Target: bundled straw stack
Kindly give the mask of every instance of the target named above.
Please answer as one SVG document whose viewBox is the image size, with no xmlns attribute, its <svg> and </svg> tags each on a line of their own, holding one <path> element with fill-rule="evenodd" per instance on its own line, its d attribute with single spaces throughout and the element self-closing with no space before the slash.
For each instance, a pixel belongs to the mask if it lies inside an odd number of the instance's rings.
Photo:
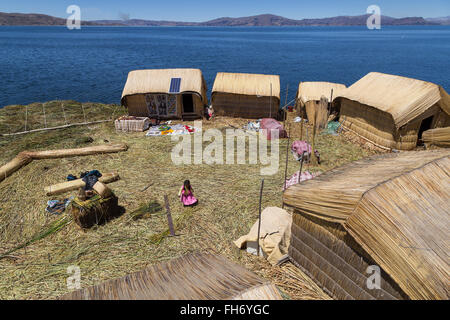
<svg viewBox="0 0 450 320">
<path fill-rule="evenodd" d="M 280 300 L 281 296 L 277 288 L 269 282 L 260 278 L 253 273 L 215 254 L 198 254 L 190 254 L 152 266 L 142 271 L 130 274 L 122 278 L 108 281 L 102 284 L 73 292 L 60 297 L 60 300 L 226 300 L 230 299 L 269 300 Z"/>
<path fill-rule="evenodd" d="M 425 144 L 446 147 L 450 147 L 450 127 L 446 127 L 444 128 L 440 128 L 432 129 L 425 131 L 422 135 L 422 139 Z"/>
<path fill-rule="evenodd" d="M 289 254 L 295 263 L 318 282 L 333 297 L 343 299 L 448 299 L 448 233 L 450 225 L 448 205 L 450 201 L 450 150 L 419 151 L 377 156 L 349 164 L 298 185 L 292 186 L 285 191 L 284 203 L 295 208 L 293 220 L 291 245 Z M 381 267 L 381 290 L 368 290 L 367 285 L 368 274 L 366 270 L 371 264 Z"/>
</svg>

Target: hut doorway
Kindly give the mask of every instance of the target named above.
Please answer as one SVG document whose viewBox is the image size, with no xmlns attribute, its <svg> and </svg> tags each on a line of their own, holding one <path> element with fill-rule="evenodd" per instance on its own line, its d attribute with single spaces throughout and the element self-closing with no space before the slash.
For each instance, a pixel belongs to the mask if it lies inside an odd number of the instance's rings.
<svg viewBox="0 0 450 320">
<path fill-rule="evenodd" d="M 422 141 L 422 135 L 424 131 L 431 129 L 433 121 L 433 119 L 434 115 L 423 120 L 420 127 L 418 135 L 418 143 L 421 143 Z"/>
<path fill-rule="evenodd" d="M 194 107 L 193 98 L 192 94 L 184 94 L 182 95 L 183 113 L 193 113 L 194 111 Z"/>
</svg>

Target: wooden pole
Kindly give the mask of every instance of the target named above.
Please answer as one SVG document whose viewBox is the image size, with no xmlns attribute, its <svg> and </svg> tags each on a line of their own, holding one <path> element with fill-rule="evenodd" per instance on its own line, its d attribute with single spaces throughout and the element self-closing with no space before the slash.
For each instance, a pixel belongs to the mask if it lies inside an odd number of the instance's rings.
<svg viewBox="0 0 450 320">
<path fill-rule="evenodd" d="M 328 120 L 331 112 L 333 97 L 333 89 L 331 89 L 331 94 L 330 98 L 328 111 L 327 114 L 327 122 L 328 124 Z"/>
<path fill-rule="evenodd" d="M 272 100 L 272 83 L 270 83 L 270 117 L 271 119 Z"/>
<path fill-rule="evenodd" d="M 43 103 L 42 105 L 43 109 L 44 121 L 44 125 L 46 129 L 47 127 L 46 115 L 45 108 L 45 104 L 47 103 Z"/>
<path fill-rule="evenodd" d="M 64 118 L 65 120 L 65 124 L 68 125 L 67 119 L 64 107 L 64 103 L 61 104 L 61 105 L 63 113 Z"/>
<path fill-rule="evenodd" d="M 288 124 L 289 129 L 288 130 L 288 137 L 286 151 L 285 169 L 284 176 L 284 189 L 282 190 L 286 190 L 286 183 L 287 173 L 288 161 L 288 157 L 290 146 L 290 124 Z M 284 207 L 284 202 L 283 204 L 283 209 Z"/>
<path fill-rule="evenodd" d="M 261 212 L 262 200 L 262 196 L 264 184 L 264 179 L 262 179 L 261 184 L 260 192 L 259 205 L 259 213 L 258 226 L 257 243 L 257 254 L 259 257 L 260 248 L 259 241 L 260 237 L 261 219 Z"/>
<path fill-rule="evenodd" d="M 311 160 L 310 160 L 313 165 L 317 165 L 317 159 L 315 155 L 315 144 L 316 126 L 316 122 L 313 126 L 312 141 L 312 143 Z"/>
<path fill-rule="evenodd" d="M 298 183 L 302 182 L 301 181 L 301 176 L 303 164 L 305 155 L 306 152 L 304 151 L 302 155 L 300 166 L 298 179 Z"/>
<path fill-rule="evenodd" d="M 167 195 L 164 195 L 165 205 L 167 213 L 167 216 L 170 233 L 171 236 L 175 236 L 175 232 L 172 219 L 168 197 Z"/>
<path fill-rule="evenodd" d="M 27 131 L 27 120 L 28 116 L 27 109 L 28 111 L 28 106 L 25 106 L 25 131 Z"/>
</svg>

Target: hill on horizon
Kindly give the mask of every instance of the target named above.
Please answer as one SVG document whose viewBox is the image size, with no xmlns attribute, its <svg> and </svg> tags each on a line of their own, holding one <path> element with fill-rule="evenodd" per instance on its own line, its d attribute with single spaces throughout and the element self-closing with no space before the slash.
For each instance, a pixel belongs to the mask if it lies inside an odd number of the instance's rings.
<svg viewBox="0 0 450 320">
<path fill-rule="evenodd" d="M 223 17 L 204 22 L 188 22 L 147 20 L 143 19 L 115 20 L 102 20 L 82 21 L 82 25 L 99 26 L 199 26 L 299 26 L 361 26 L 365 25 L 369 15 L 349 16 L 340 16 L 324 18 L 295 20 L 271 14 L 261 14 L 253 16 L 233 18 L 234 17 Z M 6 13 L 0 11 L 0 26 L 35 26 L 39 26 L 66 25 L 66 19 L 42 14 Z M 434 18 L 412 17 L 398 18 L 394 18 L 387 16 L 382 16 L 381 21 L 382 25 L 445 25 L 450 24 L 450 17 Z"/>
</svg>

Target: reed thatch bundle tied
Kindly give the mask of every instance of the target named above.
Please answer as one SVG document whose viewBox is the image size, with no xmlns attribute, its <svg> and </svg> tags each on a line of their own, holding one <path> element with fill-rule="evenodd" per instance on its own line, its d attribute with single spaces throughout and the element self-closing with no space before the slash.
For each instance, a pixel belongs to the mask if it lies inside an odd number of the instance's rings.
<svg viewBox="0 0 450 320">
<path fill-rule="evenodd" d="M 107 188 L 102 187 L 101 191 L 95 191 L 96 193 L 93 197 L 87 200 L 82 200 L 77 197 L 71 202 L 71 213 L 74 220 L 81 228 L 90 228 L 95 225 L 100 225 L 119 215 L 120 213 L 120 208 L 118 205 L 118 198 Z M 102 196 L 99 192 L 100 192 L 104 195 Z"/>
<path fill-rule="evenodd" d="M 186 255 L 172 260 L 151 266 L 139 272 L 129 274 L 121 278 L 107 281 L 99 285 L 75 291 L 62 296 L 59 300 L 226 300 L 230 299 L 267 300 L 277 300 L 282 299 L 278 289 L 268 281 L 261 278 L 240 266 L 218 255 L 194 253 Z"/>
<path fill-rule="evenodd" d="M 441 146 L 445 147 L 449 147 L 450 145 L 450 127 L 444 127 L 446 128 L 441 128 L 431 129 L 424 132 L 423 131 L 422 139 L 424 143 L 431 145 Z"/>
</svg>

